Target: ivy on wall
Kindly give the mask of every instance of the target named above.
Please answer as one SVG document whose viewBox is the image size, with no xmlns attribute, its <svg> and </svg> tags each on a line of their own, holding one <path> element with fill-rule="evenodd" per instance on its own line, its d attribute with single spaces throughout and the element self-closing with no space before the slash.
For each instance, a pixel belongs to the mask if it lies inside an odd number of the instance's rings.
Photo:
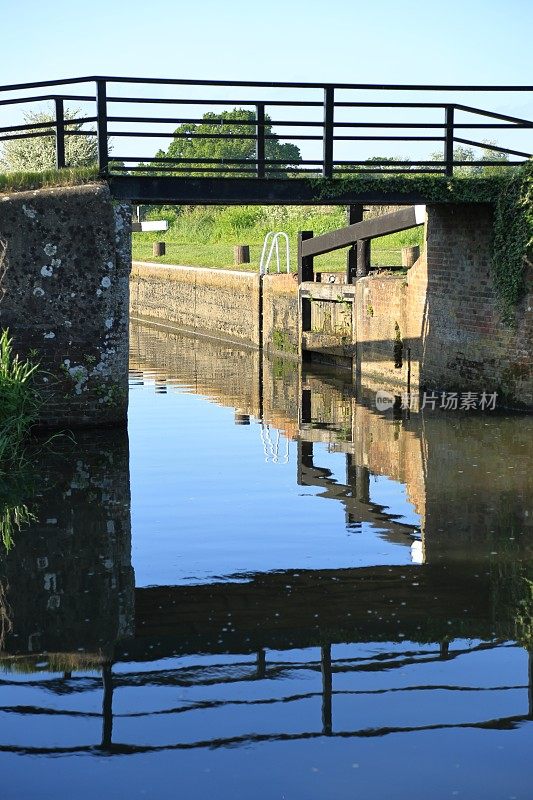
<svg viewBox="0 0 533 800">
<path fill-rule="evenodd" d="M 494 209 L 494 226 L 492 260 L 492 273 L 503 319 L 510 325 L 514 322 L 516 305 L 524 291 L 524 275 L 527 264 L 533 264 L 533 158 L 522 167 L 502 170 L 500 175 L 495 174 L 476 177 L 453 177 L 426 175 L 376 176 L 361 176 L 329 179 L 319 178 L 309 179 L 316 201 L 325 203 L 335 198 L 363 192 L 368 195 L 373 193 L 385 203 L 387 195 L 404 196 L 406 204 L 412 202 L 412 197 L 424 197 L 426 203 L 490 203 Z"/>
</svg>

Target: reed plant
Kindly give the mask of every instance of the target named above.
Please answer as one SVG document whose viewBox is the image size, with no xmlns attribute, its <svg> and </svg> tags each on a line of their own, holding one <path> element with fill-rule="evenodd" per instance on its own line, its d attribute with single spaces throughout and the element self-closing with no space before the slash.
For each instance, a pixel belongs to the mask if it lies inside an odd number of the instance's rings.
<svg viewBox="0 0 533 800">
<path fill-rule="evenodd" d="M 37 420 L 39 412 L 40 402 L 34 379 L 39 365 L 29 360 L 20 359 L 13 351 L 13 343 L 7 330 L 3 330 L 0 335 L 0 477 L 23 460 L 24 445 L 31 429 Z"/>
</svg>

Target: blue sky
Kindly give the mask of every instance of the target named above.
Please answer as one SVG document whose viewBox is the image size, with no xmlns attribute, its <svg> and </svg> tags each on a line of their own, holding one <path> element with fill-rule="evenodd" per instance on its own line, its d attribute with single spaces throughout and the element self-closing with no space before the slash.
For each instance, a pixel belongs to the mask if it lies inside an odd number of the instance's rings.
<svg viewBox="0 0 533 800">
<path fill-rule="evenodd" d="M 2 27 L 12 35 L 2 37 L 2 83 L 76 74 L 136 74 L 145 76 L 204 77 L 354 82 L 531 83 L 531 32 L 533 24 L 533 4 L 527 0 L 448 0 L 444 2 L 329 0 L 195 0 L 92 0 L 82 3 L 69 0 L 27 0 L 22 4 L 3 0 Z"/>
<path fill-rule="evenodd" d="M 135 75 L 144 77 L 203 78 L 337 82 L 532 84 L 531 31 L 533 27 L 533 4 L 528 0 L 449 0 L 445 2 L 330 0 L 226 0 L 127 0 L 91 0 L 78 4 L 69 0 L 25 0 L 22 6 L 9 0 L 2 0 L 2 28 L 11 34 L 3 37 L 1 84 L 89 74 Z M 514 115 L 533 116 L 533 101 L 524 95 L 507 98 L 487 95 L 485 105 Z M 526 144 L 523 138 L 512 143 L 523 148 Z"/>
</svg>

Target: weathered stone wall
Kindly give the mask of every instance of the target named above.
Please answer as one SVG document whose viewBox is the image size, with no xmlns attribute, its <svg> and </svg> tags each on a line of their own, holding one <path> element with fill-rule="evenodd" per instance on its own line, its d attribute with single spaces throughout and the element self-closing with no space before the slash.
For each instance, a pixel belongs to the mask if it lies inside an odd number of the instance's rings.
<svg viewBox="0 0 533 800">
<path fill-rule="evenodd" d="M 41 422 L 47 426 L 70 426 L 125 424 L 127 408 L 128 330 L 128 287 L 131 258 L 131 214 L 129 206 L 113 206 L 108 187 L 99 184 L 19 193 L 0 197 L 0 327 L 10 329 L 16 352 L 25 357 L 29 354 L 40 363 L 39 388 L 44 400 Z"/>
<path fill-rule="evenodd" d="M 251 346 L 259 346 L 259 278 L 258 274 L 239 271 L 150 264 L 146 262 L 134 262 L 132 273 L 131 300 L 131 315 L 136 319 L 170 325 L 199 334 L 207 335 L 218 339 Z"/>
<path fill-rule="evenodd" d="M 264 276 L 262 280 L 263 296 L 263 347 L 267 353 L 298 359 L 299 344 L 298 337 L 298 283 L 293 274 L 273 274 Z"/>
<path fill-rule="evenodd" d="M 370 276 L 357 282 L 356 318 L 359 377 L 363 383 L 381 382 L 381 386 L 407 387 L 407 371 L 410 367 L 411 388 L 437 389 L 448 391 L 498 392 L 500 399 L 514 404 L 533 405 L 533 271 L 530 266 L 526 278 L 526 293 L 516 308 L 514 325 L 504 324 L 498 308 L 498 299 L 491 272 L 492 213 L 490 207 L 480 206 L 428 206 L 424 253 L 403 278 Z M 403 348 L 401 368 L 395 367 L 396 323 L 398 323 Z"/>
</svg>

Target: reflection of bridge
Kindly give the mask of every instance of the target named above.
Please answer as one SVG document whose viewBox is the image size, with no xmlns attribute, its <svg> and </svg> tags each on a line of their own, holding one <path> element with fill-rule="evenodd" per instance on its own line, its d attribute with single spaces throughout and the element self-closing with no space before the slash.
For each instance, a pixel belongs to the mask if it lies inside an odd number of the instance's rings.
<svg viewBox="0 0 533 800">
<path fill-rule="evenodd" d="M 110 663 L 103 665 L 102 712 L 86 710 L 102 686 L 97 676 L 34 677 L 29 686 L 46 692 L 47 706 L 3 707 L 2 712 L 21 717 L 31 733 L 34 718 L 46 718 L 46 743 L 35 742 L 35 736 L 29 733 L 30 744 L 0 744 L 0 751 L 31 755 L 54 755 L 82 753 L 128 755 L 166 751 L 243 746 L 272 742 L 290 742 L 328 737 L 362 738 L 456 729 L 510 730 L 533 717 L 533 684 L 522 683 L 480 685 L 474 673 L 463 683 L 442 681 L 428 683 L 426 676 L 434 666 L 472 656 L 475 663 L 509 645 L 499 641 L 454 648 L 412 645 L 400 652 L 386 647 L 378 653 L 332 657 L 331 645 L 321 645 L 319 660 L 313 652 L 299 651 L 297 658 L 258 652 L 254 658 L 241 655 L 228 661 L 198 657 L 196 661 L 178 666 L 161 665 L 151 670 L 130 668 L 113 671 Z M 113 692 L 143 689 L 142 704 L 128 712 L 113 711 Z M 347 704 L 358 723 L 355 727 L 338 726 L 335 719 L 335 700 Z M 48 745 L 56 724 L 68 724 L 70 745 Z M 443 711 L 441 700 L 443 693 L 451 700 L 460 698 L 460 707 L 453 714 Z M 166 688 L 179 693 L 179 699 L 168 706 L 160 704 L 160 693 Z M 523 706 L 524 712 L 502 715 L 501 707 Z M 407 681 L 395 679 L 395 671 L 407 673 Z M 0 687 L 13 684 L 8 676 L 0 681 Z M 231 695 L 237 685 L 240 693 L 238 700 Z M 387 676 L 387 685 L 383 686 L 379 676 Z M 491 716 L 491 707 L 500 709 L 496 716 Z M 152 705 L 158 710 L 145 710 Z"/>
<path fill-rule="evenodd" d="M 114 197 L 144 202 L 221 204 L 234 203 L 398 203 L 425 202 L 424 188 L 400 190 L 381 186 L 333 186 L 316 178 L 328 178 L 413 173 L 449 176 L 459 166 L 502 166 L 498 154 L 511 156 L 510 166 L 519 165 L 530 155 L 521 149 L 486 143 L 480 132 L 505 130 L 512 142 L 520 142 L 516 135 L 533 127 L 533 121 L 481 108 L 489 91 L 507 99 L 512 91 L 527 96 L 533 89 L 529 86 L 457 86 L 340 84 L 204 81 L 124 77 L 87 76 L 59 81 L 43 81 L 0 87 L 1 107 L 29 110 L 42 101 L 54 101 L 54 121 L 4 125 L 0 130 L 0 140 L 54 137 L 57 167 L 67 167 L 66 146 L 71 136 L 96 137 L 100 175 L 108 177 Z M 200 142 L 237 140 L 246 157 L 153 157 L 154 150 L 174 137 Z M 429 143 L 441 148 L 442 160 L 401 160 L 381 157 L 387 142 Z M 494 154 L 494 160 L 459 162 L 453 148 L 456 143 L 482 148 Z M 281 161 L 271 155 L 272 143 L 278 140 L 305 144 L 307 153 L 302 160 L 295 149 Z M 361 158 L 361 143 L 375 143 L 379 158 Z M 204 110 L 215 110 L 207 130 L 198 130 Z M 66 113 L 68 104 L 84 108 L 84 115 L 75 120 Z M 242 119 L 226 119 L 224 111 L 237 106 L 242 112 Z M 119 143 L 111 154 L 108 137 Z M 177 125 L 188 125 L 186 131 L 174 132 Z M 131 141 L 132 149 L 121 149 L 124 141 Z"/>
</svg>

